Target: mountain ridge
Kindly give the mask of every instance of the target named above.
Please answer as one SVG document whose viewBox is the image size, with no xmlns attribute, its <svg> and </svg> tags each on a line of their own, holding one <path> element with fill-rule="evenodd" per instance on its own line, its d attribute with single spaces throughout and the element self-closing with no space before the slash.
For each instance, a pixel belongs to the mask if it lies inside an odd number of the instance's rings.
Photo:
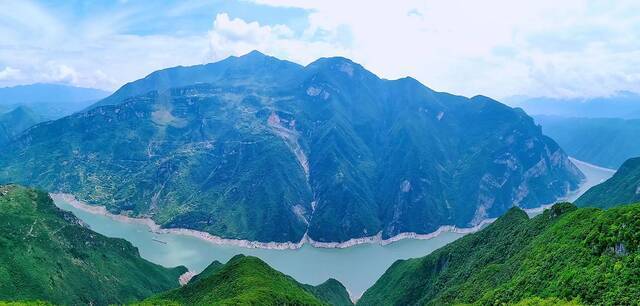
<svg viewBox="0 0 640 306">
<path fill-rule="evenodd" d="M 250 56 L 226 60 L 205 75 L 215 81 L 162 90 L 169 83 L 159 74 L 139 81 L 140 88 L 149 89 L 149 80 L 161 78 L 158 89 L 123 99 L 121 104 L 101 106 L 32 128 L 0 153 L 0 181 L 13 180 L 36 185 L 49 191 L 71 193 L 91 204 L 103 204 L 111 212 L 152 218 L 164 227 L 200 230 L 225 238 L 270 242 L 300 241 L 305 234 L 318 242 L 341 242 L 382 233 L 382 239 L 406 232 L 431 233 L 444 224 L 465 227 L 499 215 L 515 203 L 526 208 L 547 204 L 577 187 L 582 175 L 553 140 L 545 136 L 526 114 L 486 97 L 478 96 L 471 98 L 436 92 L 410 78 L 391 81 L 381 79 L 361 66 L 343 58 L 320 59 L 305 67 L 255 53 Z M 111 97 L 122 97 L 126 91 L 138 85 L 126 85 Z M 198 70 L 183 82 L 198 82 Z M 250 203 L 260 203 L 258 210 Z"/>
</svg>

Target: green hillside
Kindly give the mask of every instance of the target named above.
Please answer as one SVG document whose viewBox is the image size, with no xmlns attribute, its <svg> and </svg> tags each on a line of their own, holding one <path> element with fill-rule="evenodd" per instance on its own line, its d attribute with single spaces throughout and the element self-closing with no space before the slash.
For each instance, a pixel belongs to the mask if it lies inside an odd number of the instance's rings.
<svg viewBox="0 0 640 306">
<path fill-rule="evenodd" d="M 574 202 L 579 206 L 588 206 L 606 208 L 622 204 L 626 204 L 640 202 L 640 158 L 633 158 L 626 161 L 611 178 L 604 182 L 593 187 Z"/>
<path fill-rule="evenodd" d="M 544 305 L 543 300 L 556 299 L 593 305 L 637 305 L 640 297 L 640 203 L 607 210 L 592 208 L 577 208 L 569 203 L 557 204 L 537 217 L 530 219 L 522 210 L 515 208 L 480 232 L 466 236 L 425 257 L 395 262 L 385 273 L 363 296 L 358 305 L 441 305 L 458 304 L 497 305 L 522 302 L 522 305 Z"/>
<path fill-rule="evenodd" d="M 384 80 L 346 58 L 322 58 L 305 67 L 254 52 L 211 64 L 161 70 L 125 86 L 90 110 L 38 125 L 0 149 L 0 182 L 16 182 L 50 191 L 71 193 L 90 204 L 105 205 L 110 212 L 149 217 L 164 227 L 195 229 L 223 237 L 266 242 L 300 241 L 306 232 L 314 241 L 339 242 L 381 233 L 384 239 L 404 232 L 431 233 L 443 225 L 472 226 L 484 219 L 499 216 L 515 203 L 527 208 L 550 203 L 578 185 L 583 176 L 554 141 L 544 135 L 527 114 L 483 96 L 468 98 L 431 90 L 414 79 Z"/>
<path fill-rule="evenodd" d="M 187 270 L 183 267 L 168 269 L 151 263 L 139 257 L 138 250 L 125 240 L 105 237 L 88 229 L 72 214 L 58 209 L 46 193 L 14 185 L 0 186 L 0 301 L 30 301 L 39 300 L 58 304 L 75 305 L 123 303 L 134 301 L 178 286 L 178 277 Z"/>
<path fill-rule="evenodd" d="M 144 301 L 140 305 L 331 305 L 350 305 L 346 289 L 336 280 L 316 287 L 299 284 L 294 279 L 275 270 L 256 257 L 237 255 L 222 267 L 217 262 L 212 270 L 207 268 L 205 275 L 193 280 L 184 286 L 155 296 Z M 342 288 L 336 291 L 335 288 Z"/>
<path fill-rule="evenodd" d="M 303 287 L 314 295 L 319 299 L 324 302 L 334 306 L 346 306 L 353 305 L 350 299 L 346 288 L 338 281 L 334 279 L 330 279 L 319 285 L 315 286 L 309 285 L 304 284 Z"/>
</svg>

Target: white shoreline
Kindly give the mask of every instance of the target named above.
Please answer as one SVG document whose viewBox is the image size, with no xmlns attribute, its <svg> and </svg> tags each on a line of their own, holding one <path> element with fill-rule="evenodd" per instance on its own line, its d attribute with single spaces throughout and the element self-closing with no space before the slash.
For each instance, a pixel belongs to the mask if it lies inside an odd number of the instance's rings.
<svg viewBox="0 0 640 306">
<path fill-rule="evenodd" d="M 94 214 L 102 215 L 121 222 L 134 223 L 142 224 L 148 227 L 150 231 L 160 234 L 165 234 L 169 233 L 195 237 L 214 244 L 223 245 L 230 245 L 247 248 L 273 249 L 277 250 L 298 249 L 307 244 L 317 248 L 346 248 L 362 244 L 374 244 L 387 245 L 405 239 L 409 239 L 426 240 L 434 238 L 444 233 L 450 233 L 467 234 L 476 232 L 497 219 L 495 218 L 488 219 L 481 221 L 478 225 L 468 228 L 461 228 L 450 225 L 441 226 L 434 232 L 423 234 L 412 232 L 401 233 L 387 239 L 382 239 L 382 233 L 380 232 L 374 236 L 355 238 L 342 242 L 324 242 L 316 241 L 310 238 L 305 234 L 300 242 L 264 242 L 224 238 L 205 232 L 195 230 L 179 228 L 162 228 L 150 218 L 136 218 L 108 212 L 104 206 L 91 205 L 79 200 L 73 194 L 59 193 L 50 193 L 51 198 L 55 201 L 64 201 L 75 208 Z"/>
<path fill-rule="evenodd" d="M 580 164 L 603 171 L 613 173 L 617 172 L 617 170 L 609 168 L 599 166 L 573 158 L 574 157 L 568 157 L 571 162 L 575 164 L 577 163 Z"/>
<path fill-rule="evenodd" d="M 62 200 L 74 207 L 91 213 L 105 216 L 121 222 L 145 224 L 153 233 L 164 234 L 170 233 L 195 237 L 219 245 L 230 245 L 247 248 L 272 249 L 277 250 L 300 249 L 305 243 L 317 248 L 346 248 L 363 244 L 374 244 L 387 245 L 405 239 L 429 240 L 445 233 L 467 234 L 477 232 L 485 226 L 494 222 L 497 218 L 485 219 L 473 227 L 461 228 L 451 225 L 443 225 L 433 232 L 422 234 L 414 232 L 405 232 L 386 239 L 382 239 L 382 231 L 373 236 L 353 238 L 343 242 L 322 242 L 311 239 L 306 233 L 299 242 L 264 242 L 225 238 L 213 235 L 209 233 L 190 229 L 178 228 L 162 228 L 150 218 L 137 218 L 108 212 L 104 206 L 91 205 L 79 200 L 73 194 L 59 193 L 50 193 L 51 198 L 55 201 Z M 533 208 L 522 208 L 530 217 L 541 213 L 556 203 L 567 200 L 584 191 L 581 186 L 552 203 Z M 569 157 L 574 164 L 579 163 L 604 171 L 615 173 L 615 170 L 597 166 Z M 585 178 L 580 185 L 584 185 L 589 179 Z"/>
</svg>

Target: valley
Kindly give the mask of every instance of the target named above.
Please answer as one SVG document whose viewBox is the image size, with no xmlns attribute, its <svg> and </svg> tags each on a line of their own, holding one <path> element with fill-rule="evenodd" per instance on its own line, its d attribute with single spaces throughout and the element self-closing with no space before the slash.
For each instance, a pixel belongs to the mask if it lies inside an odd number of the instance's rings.
<svg viewBox="0 0 640 306">
<path fill-rule="evenodd" d="M 163 69 L 125 85 L 87 110 L 33 126 L 0 148 L 0 183 L 16 183 L 53 192 L 72 194 L 88 204 L 104 206 L 111 213 L 151 219 L 164 228 L 184 228 L 228 239 L 281 243 L 298 242 L 306 238 L 330 246 L 374 239 L 377 235 L 386 240 L 405 233 L 427 235 L 447 225 L 463 228 L 479 226 L 483 220 L 498 217 L 514 205 L 531 209 L 549 203 L 577 188 L 583 177 L 558 144 L 544 133 L 527 114 L 483 95 L 467 97 L 436 91 L 410 77 L 392 80 L 384 79 L 345 57 L 320 58 L 305 66 L 254 51 L 208 64 Z"/>
<path fill-rule="evenodd" d="M 61 197 L 56 197 L 56 206 L 72 212 L 97 232 L 110 237 L 124 238 L 138 248 L 142 257 L 152 262 L 166 266 L 185 265 L 191 272 L 200 272 L 214 260 L 226 262 L 235 255 L 240 254 L 255 256 L 262 259 L 277 270 L 293 277 L 299 282 L 311 284 L 318 284 L 329 278 L 336 279 L 346 286 L 352 296 L 358 297 L 378 279 L 391 264 L 397 260 L 424 256 L 472 231 L 458 230 L 458 232 L 444 231 L 427 239 L 402 239 L 389 244 L 381 244 L 377 241 L 344 248 L 320 248 L 305 244 L 296 249 L 271 249 L 251 247 L 251 244 L 240 244 L 229 241 L 225 244 L 205 240 L 192 235 L 171 231 L 160 233 L 152 232 L 148 222 L 106 214 L 94 205 L 88 208 L 70 204 Z M 614 171 L 572 159 L 573 163 L 585 174 L 586 178 L 576 193 L 570 194 L 567 200 L 573 201 L 588 189 L 612 176 Z M 531 209 L 529 214 L 534 215 L 541 213 L 542 209 Z"/>
<path fill-rule="evenodd" d="M 98 1 L 0 0 L 0 306 L 543 306 L 640 305 L 640 1 L 462 1 L 104 0 Z"/>
</svg>

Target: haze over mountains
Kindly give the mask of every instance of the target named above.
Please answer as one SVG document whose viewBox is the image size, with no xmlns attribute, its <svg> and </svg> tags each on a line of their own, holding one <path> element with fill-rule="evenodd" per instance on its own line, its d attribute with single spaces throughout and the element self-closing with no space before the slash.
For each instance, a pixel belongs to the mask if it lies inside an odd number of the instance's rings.
<svg viewBox="0 0 640 306">
<path fill-rule="evenodd" d="M 622 91 L 607 97 L 581 98 L 566 99 L 538 97 L 540 98 L 513 97 L 505 99 L 509 105 L 522 108 L 530 115 L 543 127 L 543 133 L 551 137 L 571 156 L 583 161 L 603 167 L 616 169 L 626 160 L 633 157 L 640 156 L 640 142 L 636 141 L 640 126 L 640 95 L 632 92 Z"/>
<path fill-rule="evenodd" d="M 551 137 L 571 156 L 580 160 L 606 168 L 616 169 L 629 158 L 640 156 L 640 119 L 602 118 L 569 118 L 553 116 L 534 116 L 535 121 L 542 126 L 543 133 Z"/>
<path fill-rule="evenodd" d="M 0 145 L 10 141 L 22 132 L 32 126 L 42 121 L 43 119 L 26 106 L 19 106 L 14 109 L 5 113 L 0 114 Z"/>
<path fill-rule="evenodd" d="M 165 69 L 128 84 L 87 111 L 35 126 L 0 151 L 0 181 L 30 184 L 47 190 L 72 193 L 91 204 L 105 205 L 112 212 L 151 217 L 162 226 L 197 229 L 222 237 L 262 241 L 297 242 L 307 236 L 319 242 L 339 242 L 380 233 L 384 239 L 404 232 L 431 233 L 443 225 L 472 226 L 487 218 L 497 217 L 515 204 L 526 208 L 551 203 L 576 187 L 583 177 L 555 142 L 543 134 L 528 115 L 483 96 L 468 98 L 433 91 L 411 78 L 384 80 L 345 58 L 322 58 L 305 67 L 254 52 L 241 57 L 232 57 L 214 64 Z"/>
<path fill-rule="evenodd" d="M 110 93 L 99 89 L 76 87 L 67 85 L 55 84 L 38 83 L 34 84 L 0 88 L 0 108 L 5 111 L 10 111 L 20 106 L 29 108 L 42 120 L 51 120 L 60 118 L 81 110 L 101 99 L 109 95 Z"/>
<path fill-rule="evenodd" d="M 523 108 L 529 114 L 534 116 L 539 115 L 570 117 L 595 118 L 611 118 L 634 119 L 640 118 L 640 95 L 636 93 L 625 91 L 621 91 L 607 97 L 579 98 L 564 98 L 532 97 L 516 96 L 504 99 L 511 106 Z"/>
</svg>

